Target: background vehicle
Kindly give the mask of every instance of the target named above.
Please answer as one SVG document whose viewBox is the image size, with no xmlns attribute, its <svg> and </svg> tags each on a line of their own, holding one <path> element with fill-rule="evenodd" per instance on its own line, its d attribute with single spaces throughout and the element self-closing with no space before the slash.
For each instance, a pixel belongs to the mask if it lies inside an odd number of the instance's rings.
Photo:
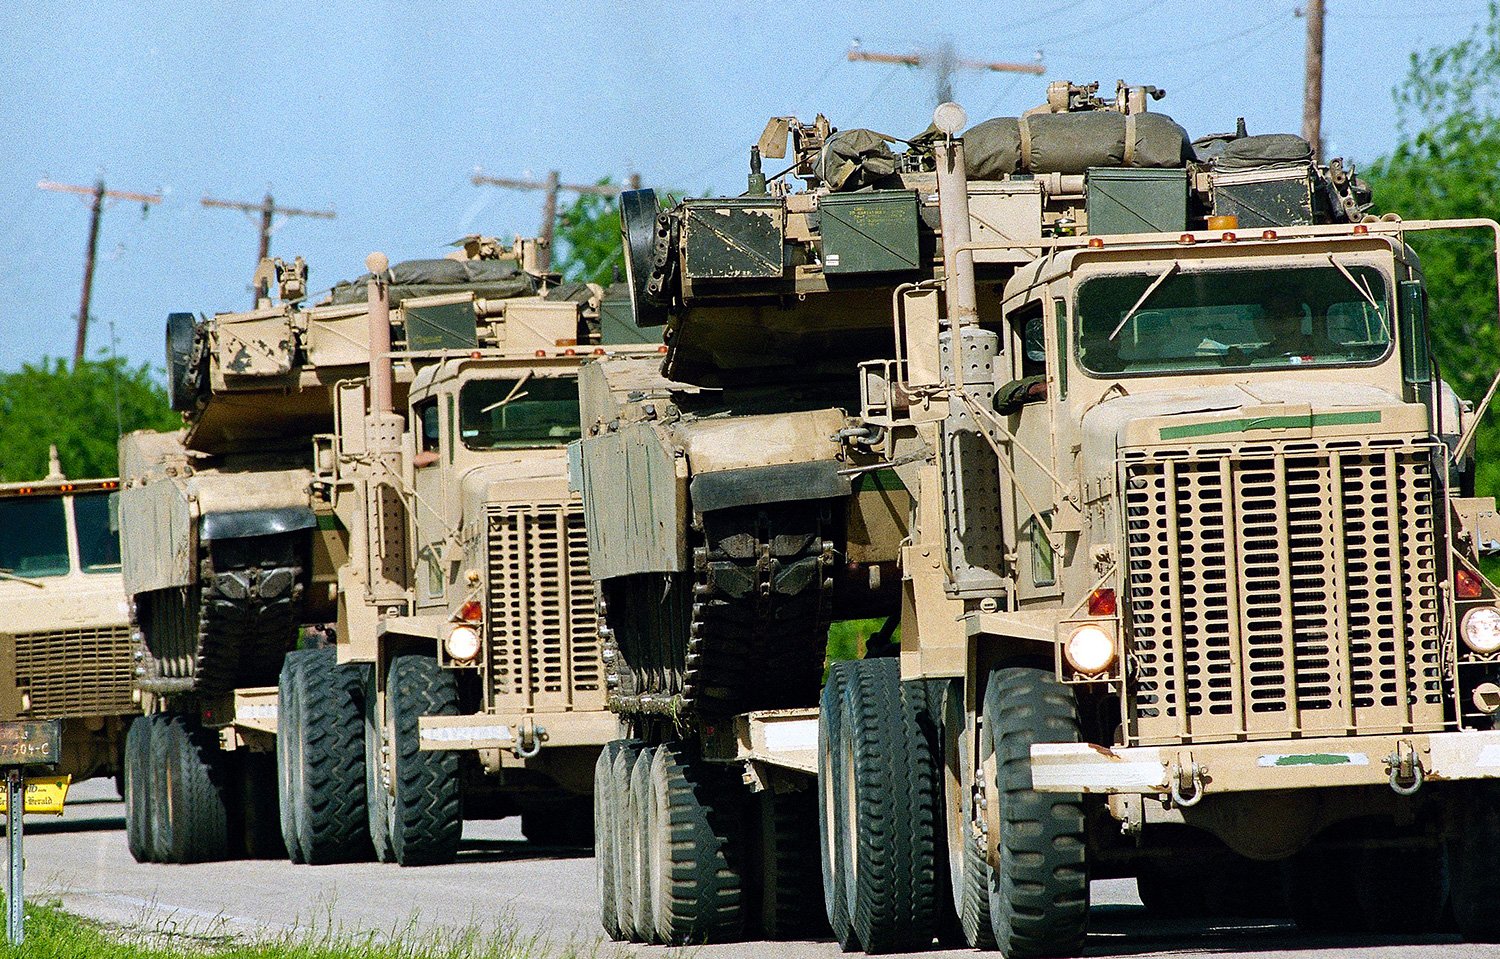
<svg viewBox="0 0 1500 959">
<path fill-rule="evenodd" d="M 0 720 L 62 719 L 62 760 L 56 772 L 78 780 L 102 776 L 120 777 L 126 731 L 139 709 L 132 695 L 131 633 L 121 581 L 118 539 L 112 524 L 112 498 L 119 484 L 113 479 L 69 480 L 63 473 L 54 446 L 48 478 L 32 482 L 0 484 L 0 603 L 7 612 L 0 633 Z"/>
<path fill-rule="evenodd" d="M 758 149 L 774 148 L 790 126 L 806 193 L 752 194 L 635 213 L 623 203 L 639 320 L 666 317 L 670 352 L 654 396 L 585 390 L 583 476 L 594 566 L 619 652 L 621 690 L 657 686 L 721 654 L 756 694 L 688 724 L 619 698 L 634 738 L 607 747 L 599 772 L 605 925 L 613 935 L 648 941 L 733 937 L 743 932 L 750 903 L 776 901 L 789 873 L 814 884 L 808 860 L 759 876 L 736 779 L 773 798 L 817 785 L 824 905 L 840 944 L 872 952 L 926 948 L 954 920 L 969 943 L 1015 956 L 1071 954 L 1082 946 L 1090 876 L 1137 876 L 1147 906 L 1160 911 L 1289 912 L 1308 927 L 1432 928 L 1449 897 L 1461 931 L 1477 940 L 1500 934 L 1486 902 L 1494 835 L 1492 660 L 1495 592 L 1477 564 L 1497 543 L 1494 500 L 1471 497 L 1473 410 L 1439 380 L 1427 348 L 1422 277 L 1404 236 L 1425 229 L 1498 229 L 1491 220 L 1404 223 L 1365 217 L 1368 193 L 1337 160 L 1319 167 L 1298 138 L 1233 135 L 1197 141 L 1145 106 L 1159 91 L 1124 86 L 1107 102 L 1092 88 L 1057 83 L 1036 111 L 971 127 L 953 104 L 899 157 L 871 133 L 773 121 Z M 766 629 L 747 650 L 695 626 L 726 584 L 775 603 L 786 554 L 750 537 L 711 538 L 723 489 L 842 520 L 831 524 L 828 570 L 856 562 L 854 529 L 900 555 L 900 657 L 831 665 L 818 706 L 799 681 L 818 675 L 818 631 L 801 633 L 802 671 L 763 668 Z M 617 582 L 694 569 L 692 616 L 651 621 L 615 609 Z M 632 441 L 649 451 L 630 465 L 625 511 L 588 486 Z M 714 455 L 735 458 L 732 469 L 793 463 L 753 490 L 713 476 Z M 901 507 L 879 527 L 851 504 L 871 479 Z M 793 443 L 806 381 L 810 395 L 846 397 Z M 722 448 L 678 427 L 709 395 Z M 679 464 L 674 500 L 643 480 L 656 460 Z M 742 557 L 757 575 L 720 575 L 719 555 Z M 586 374 L 625 383 L 623 363 Z M 619 514 L 655 519 L 620 530 Z"/>
<path fill-rule="evenodd" d="M 131 434 L 121 444 L 125 570 L 143 636 L 143 671 L 154 774 L 194 783 L 198 792 L 178 805 L 172 790 L 160 815 L 131 817 L 137 858 L 177 861 L 280 853 L 311 863 L 379 857 L 413 865 L 453 858 L 464 817 L 521 814 L 527 835 L 547 841 L 586 840 L 589 769 L 615 722 L 604 710 L 590 586 L 571 524 L 562 442 L 576 431 L 576 369 L 594 351 L 592 323 L 602 292 L 536 273 L 530 240 L 506 251 L 487 238 L 471 238 L 454 258 L 396 264 L 372 255 L 370 279 L 339 285 L 317 306 L 302 306 L 306 267 L 267 261 L 261 269 L 281 287 L 281 301 L 199 322 L 182 313 L 168 320 L 168 349 L 174 396 L 188 423 L 180 434 Z"/>
</svg>

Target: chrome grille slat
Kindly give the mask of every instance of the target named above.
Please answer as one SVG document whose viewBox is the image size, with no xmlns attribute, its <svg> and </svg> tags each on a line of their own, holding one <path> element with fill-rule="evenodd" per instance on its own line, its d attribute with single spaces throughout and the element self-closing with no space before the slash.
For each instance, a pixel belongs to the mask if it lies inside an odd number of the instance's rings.
<svg viewBox="0 0 1500 959">
<path fill-rule="evenodd" d="M 1443 717 L 1430 454 L 1425 447 L 1325 450 L 1303 443 L 1212 451 L 1127 451 L 1123 468 L 1133 673 L 1131 707 L 1132 739 L 1146 743 L 1261 738 L 1306 732 L 1323 734 L 1441 728 Z"/>
<path fill-rule="evenodd" d="M 492 506 L 488 515 L 486 548 L 489 567 L 486 704 L 492 708 L 549 711 L 603 708 L 604 698 L 594 586 L 588 572 L 582 509 L 572 504 Z"/>
<path fill-rule="evenodd" d="M 31 709 L 27 715 L 37 718 L 64 718 L 118 715 L 138 711 L 132 699 L 133 658 L 129 626 L 82 628 L 15 634 L 16 678 L 18 688 L 30 696 Z"/>
</svg>

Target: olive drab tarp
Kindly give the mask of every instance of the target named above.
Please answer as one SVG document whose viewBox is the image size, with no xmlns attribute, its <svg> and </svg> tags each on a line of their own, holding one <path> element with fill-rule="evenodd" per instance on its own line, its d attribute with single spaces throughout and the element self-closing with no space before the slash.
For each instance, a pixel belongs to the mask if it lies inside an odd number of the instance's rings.
<svg viewBox="0 0 1500 959">
<path fill-rule="evenodd" d="M 1223 171 L 1252 169 L 1272 166 L 1311 163 L 1312 151 L 1308 141 L 1297 135 L 1281 133 L 1251 136 L 1235 139 L 1226 144 L 1215 160 L 1215 169 Z"/>
<path fill-rule="evenodd" d="M 1165 114 L 1143 113 L 1124 115 L 1110 110 L 994 118 L 974 125 L 963 134 L 967 169 L 970 179 L 991 180 L 1018 173 L 1084 174 L 1090 167 L 1181 167 L 1194 156 L 1186 131 Z"/>
<path fill-rule="evenodd" d="M 854 190 L 871 185 L 895 172 L 896 160 L 884 137 L 872 130 L 857 128 L 833 134 L 825 143 L 815 164 L 815 171 L 819 178 L 834 191 Z"/>
<path fill-rule="evenodd" d="M 408 297 L 418 297 L 453 292 L 455 288 L 470 289 L 480 298 L 506 298 L 529 295 L 535 292 L 534 280 L 510 262 L 491 260 L 454 260 L 442 258 L 410 260 L 394 264 L 389 271 L 391 305 L 395 306 Z M 331 304 L 340 305 L 364 302 L 367 297 L 367 284 L 370 277 L 367 273 L 355 280 L 338 283 L 331 292 Z"/>
</svg>

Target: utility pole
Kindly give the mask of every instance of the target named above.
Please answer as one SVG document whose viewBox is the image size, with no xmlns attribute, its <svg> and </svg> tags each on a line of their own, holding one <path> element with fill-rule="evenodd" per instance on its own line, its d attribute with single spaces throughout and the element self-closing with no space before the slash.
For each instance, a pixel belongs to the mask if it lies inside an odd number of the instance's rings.
<svg viewBox="0 0 1500 959">
<path fill-rule="evenodd" d="M 589 195 L 613 198 L 618 196 L 623 190 L 635 190 L 640 188 L 640 176 L 636 173 L 630 174 L 625 187 L 606 184 L 568 184 L 560 182 L 560 173 L 553 169 L 544 180 L 507 178 L 490 176 L 476 170 L 471 179 L 475 186 L 486 185 L 519 190 L 544 191 L 543 214 L 539 236 L 538 265 L 542 272 L 550 271 L 552 242 L 555 230 L 559 192 L 566 191 L 580 195 Z"/>
<path fill-rule="evenodd" d="M 1305 77 L 1302 136 L 1311 145 L 1315 157 L 1321 159 L 1323 151 L 1321 128 L 1323 89 L 1324 29 L 1325 0 L 1308 0 L 1306 8 L 1298 10 L 1298 14 L 1307 18 L 1307 33 L 1305 57 Z"/>
<path fill-rule="evenodd" d="M 980 61 L 958 58 L 951 42 L 945 41 L 937 50 L 929 54 L 912 53 L 906 54 L 896 54 L 868 51 L 855 47 L 848 50 L 847 59 L 851 62 L 863 62 L 904 65 L 916 67 L 934 67 L 937 75 L 936 98 L 939 103 L 952 101 L 952 75 L 956 70 L 961 69 L 1043 75 L 1047 70 L 1041 62 L 1027 63 Z"/>
<path fill-rule="evenodd" d="M 260 213 L 257 265 L 269 256 L 274 216 L 301 216 L 322 219 L 333 219 L 337 216 L 333 210 L 308 210 L 277 205 L 269 191 L 260 203 L 223 200 L 205 196 L 200 200 L 203 207 L 232 209 L 248 213 Z M 263 283 L 253 293 L 257 306 L 260 299 L 269 293 Z"/>
<path fill-rule="evenodd" d="M 108 190 L 101 177 L 93 187 L 49 181 L 39 181 L 37 185 L 39 189 L 77 194 L 91 198 L 91 214 L 80 305 L 78 317 L 73 364 L 76 369 L 85 357 L 87 328 L 101 219 L 105 200 L 130 200 L 142 203 L 143 215 L 150 205 L 162 202 L 161 194 L 146 194 Z"/>
</svg>

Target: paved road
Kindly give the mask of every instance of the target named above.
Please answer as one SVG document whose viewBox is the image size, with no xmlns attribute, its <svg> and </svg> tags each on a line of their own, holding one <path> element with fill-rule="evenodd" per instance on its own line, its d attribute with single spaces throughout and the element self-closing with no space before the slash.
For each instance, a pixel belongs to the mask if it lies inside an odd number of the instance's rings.
<svg viewBox="0 0 1500 959">
<path fill-rule="evenodd" d="M 27 822 L 28 889 L 34 897 L 58 898 L 71 911 L 136 928 L 247 935 L 298 927 L 417 935 L 432 928 L 496 927 L 498 917 L 509 919 L 522 934 L 540 934 L 556 942 L 591 946 L 599 940 L 592 857 L 560 850 L 537 849 L 522 841 L 513 821 L 469 825 L 458 864 L 409 870 L 387 865 L 296 866 L 283 862 L 243 862 L 186 866 L 138 865 L 129 857 L 123 834 L 123 809 L 110 782 L 97 780 L 74 787 L 68 815 L 59 821 L 35 816 Z M 1447 936 L 1412 940 L 1303 938 L 1284 926 L 1265 924 L 1167 924 L 1149 919 L 1138 904 L 1132 881 L 1095 883 L 1095 912 L 1087 955 L 1178 958 L 1233 955 L 1270 955 L 1313 959 L 1500 956 L 1500 946 L 1466 946 Z M 841 954 L 834 943 L 752 943 L 691 950 L 704 959 L 758 959 L 770 955 L 792 959 L 831 959 Z M 651 959 L 662 959 L 679 951 L 653 948 L 638 951 Z M 941 957 L 980 955 L 964 951 L 926 955 Z M 618 951 L 606 945 L 601 956 Z"/>
</svg>

